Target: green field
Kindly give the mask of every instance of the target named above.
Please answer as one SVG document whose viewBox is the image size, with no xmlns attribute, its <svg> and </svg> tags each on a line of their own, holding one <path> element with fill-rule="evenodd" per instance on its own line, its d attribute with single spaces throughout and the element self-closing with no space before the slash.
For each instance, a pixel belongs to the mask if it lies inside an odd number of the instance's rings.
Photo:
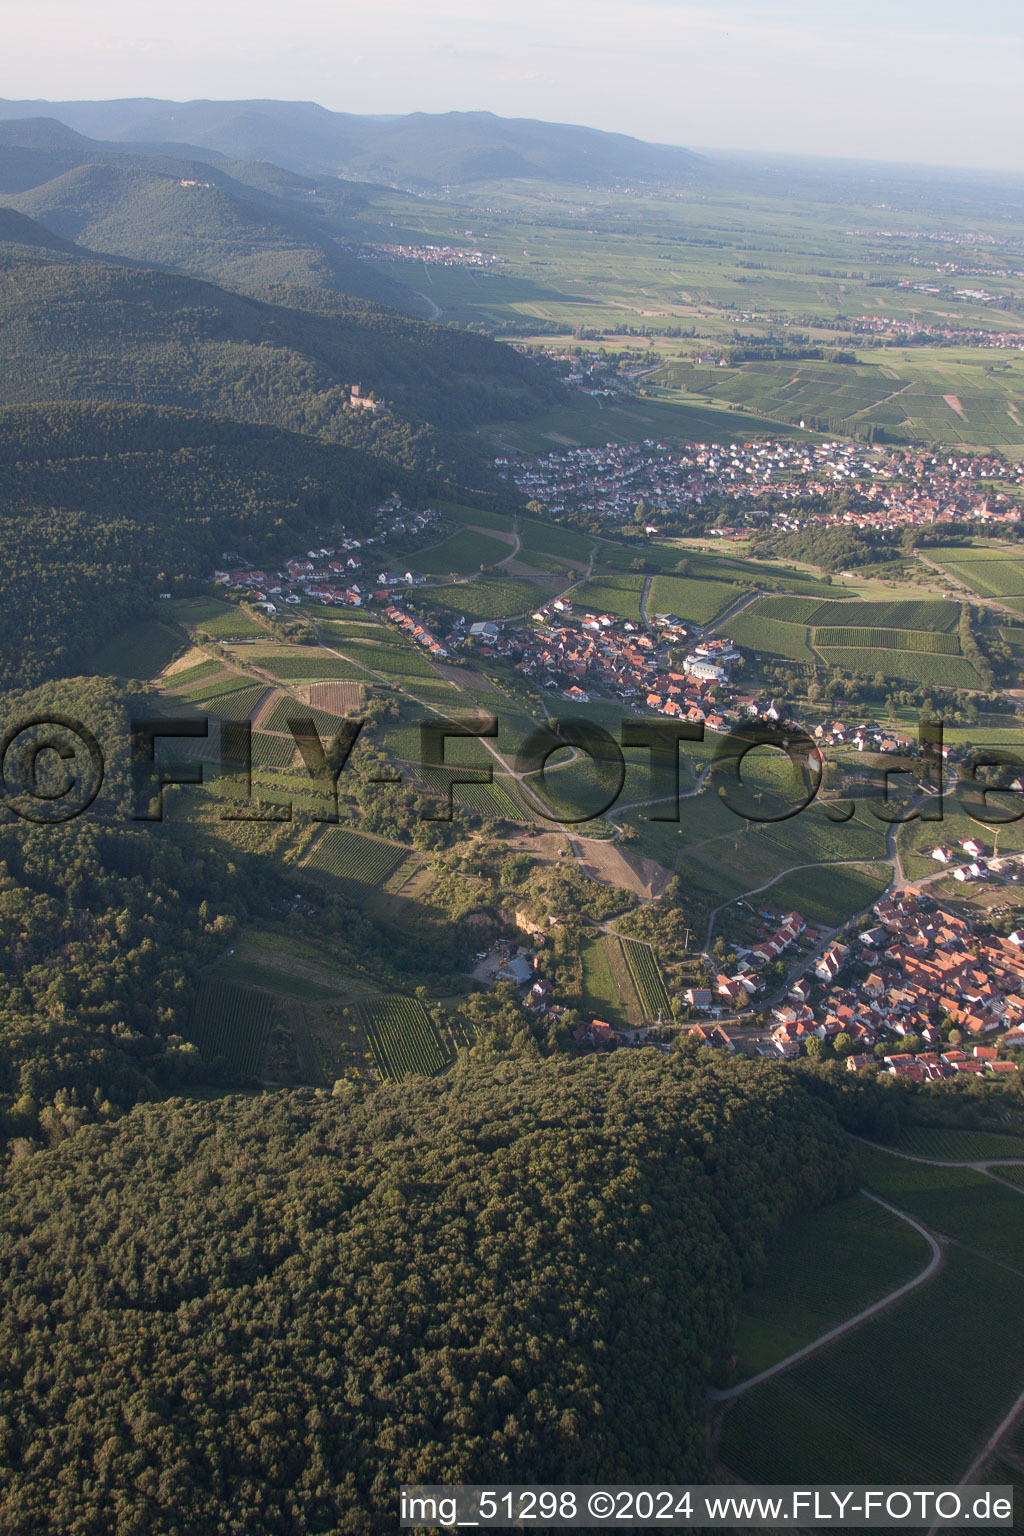
<svg viewBox="0 0 1024 1536">
<path fill-rule="evenodd" d="M 966 547 L 950 546 L 928 549 L 925 553 L 953 577 L 981 596 L 996 599 L 1024 597 L 1024 558 L 1019 551 L 979 545 Z"/>
<path fill-rule="evenodd" d="M 783 1359 L 846 1318 L 859 1312 L 921 1271 L 931 1255 L 927 1243 L 914 1228 L 860 1193 L 823 1209 L 797 1217 L 785 1226 L 771 1250 L 766 1268 L 757 1286 L 743 1293 L 737 1322 L 735 1350 L 739 1357 L 735 1379 L 742 1381 Z"/>
<path fill-rule="evenodd" d="M 471 622 L 490 620 L 500 621 L 513 616 L 530 613 L 551 594 L 534 583 L 522 579 L 481 577 L 477 580 L 458 585 L 434 587 L 422 590 L 424 599 L 432 607 L 463 615 Z"/>
<path fill-rule="evenodd" d="M 708 624 L 744 595 L 744 589 L 730 582 L 709 580 L 693 576 L 676 576 L 661 574 L 653 578 L 647 604 L 648 614 L 672 613 L 689 622 L 703 626 Z"/>
<path fill-rule="evenodd" d="M 834 600 L 822 602 L 805 621 L 813 627 L 846 626 L 862 629 L 872 628 L 944 632 L 955 629 L 960 617 L 960 604 L 946 600 L 922 599 L 881 601 Z"/>
<path fill-rule="evenodd" d="M 347 661 L 321 650 L 303 651 L 296 648 L 291 651 L 270 656 L 260 656 L 252 658 L 258 665 L 282 681 L 299 681 L 345 679 L 353 679 L 366 675 Z M 410 660 L 414 662 L 419 659 L 411 655 Z"/>
<path fill-rule="evenodd" d="M 964 656 L 936 655 L 919 652 L 843 647 L 820 647 L 820 655 L 828 665 L 847 672 L 875 675 L 879 673 L 893 680 L 919 684 L 927 688 L 981 689 L 982 680 L 969 661 Z"/>
<path fill-rule="evenodd" d="M 417 1000 L 403 996 L 386 996 L 357 1004 L 359 1014 L 371 1046 L 376 1067 L 382 1078 L 399 1081 L 413 1074 L 434 1075 L 450 1062 L 451 1055 L 423 1007 Z"/>
<path fill-rule="evenodd" d="M 935 1484 L 956 1482 L 1017 1396 L 1024 1373 L 1024 1337 L 1018 1323 L 1024 1293 L 1020 1276 L 961 1248 L 953 1248 L 942 1270 L 917 1292 L 820 1352 L 740 1397 L 725 1416 L 718 1454 L 730 1470 L 752 1483 L 808 1483 Z"/>
<path fill-rule="evenodd" d="M 818 659 L 810 645 L 806 626 L 761 616 L 763 604 L 759 602 L 730 619 L 728 623 L 729 637 L 743 649 L 813 665 Z M 792 599 L 800 603 L 804 599 Z"/>
<path fill-rule="evenodd" d="M 798 910 L 807 923 L 834 928 L 878 899 L 892 880 L 892 867 L 879 863 L 863 864 L 830 866 L 823 864 L 816 868 L 803 869 L 786 876 L 764 894 L 764 899 L 780 911 Z"/>
<path fill-rule="evenodd" d="M 1016 1268 L 1024 1268 L 1024 1208 L 1019 1194 L 966 1167 L 938 1167 L 893 1156 L 866 1146 L 859 1151 L 867 1185 L 899 1208 L 915 1215 L 934 1231 L 973 1248 Z"/>
<path fill-rule="evenodd" d="M 232 1071 L 251 1076 L 259 1074 L 271 1022 L 272 1001 L 266 994 L 227 982 L 209 982 L 201 985 L 186 1036 L 195 1044 L 206 1061 L 212 1062 L 222 1057 Z"/>
<path fill-rule="evenodd" d="M 467 527 L 459 530 L 440 543 L 422 550 L 408 560 L 409 570 L 441 575 L 453 574 L 457 575 L 472 574 L 481 568 L 493 565 L 513 554 L 513 545 Z"/>
<path fill-rule="evenodd" d="M 1024 1297 L 1022 1195 L 968 1169 L 932 1168 L 864 1147 L 858 1149 L 866 1186 L 950 1239 L 942 1265 L 924 1286 L 862 1326 L 737 1399 L 725 1412 L 720 1443 L 721 1460 L 735 1473 L 752 1482 L 806 1481 L 953 1482 L 963 1475 L 980 1446 L 1017 1397 L 1024 1372 L 1024 1338 L 1016 1321 Z M 856 1262 L 852 1253 L 838 1256 L 828 1278 Z"/>
<path fill-rule="evenodd" d="M 608 612 L 620 619 L 640 623 L 640 601 L 644 580 L 641 574 L 622 574 L 600 573 L 576 588 L 571 595 L 573 604 L 577 612 L 588 611 L 598 614 Z"/>
<path fill-rule="evenodd" d="M 960 655 L 958 635 L 944 632 L 881 628 L 857 628 L 850 626 L 826 626 L 812 628 L 812 644 L 819 650 L 825 647 L 853 647 L 900 651 L 913 651 L 939 655 Z"/>
</svg>

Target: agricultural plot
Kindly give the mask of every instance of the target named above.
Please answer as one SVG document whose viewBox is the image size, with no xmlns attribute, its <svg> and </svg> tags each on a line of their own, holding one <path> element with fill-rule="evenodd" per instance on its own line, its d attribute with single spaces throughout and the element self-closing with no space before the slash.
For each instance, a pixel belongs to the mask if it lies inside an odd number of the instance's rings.
<svg viewBox="0 0 1024 1536">
<path fill-rule="evenodd" d="M 233 693 L 254 688 L 253 678 L 223 671 L 218 678 L 201 683 L 198 687 L 185 688 L 178 684 L 177 678 L 173 680 L 175 685 L 171 690 L 190 703 L 197 706 Z"/>
<path fill-rule="evenodd" d="M 811 597 L 791 596 L 767 596 L 761 599 L 747 611 L 748 616 L 791 624 L 806 625 L 823 606 L 819 600 Z"/>
<path fill-rule="evenodd" d="M 303 870 L 310 873 L 318 873 L 351 888 L 382 887 L 393 876 L 409 855 L 410 850 L 404 846 L 339 827 L 328 827 L 321 834 L 302 863 Z"/>
<path fill-rule="evenodd" d="M 860 1193 L 827 1207 L 794 1218 L 782 1230 L 771 1249 L 765 1270 L 756 1286 L 742 1294 L 734 1347 L 740 1359 L 735 1378 L 745 1380 L 788 1356 L 847 1317 L 856 1314 L 921 1271 L 930 1256 L 927 1243 L 913 1227 Z"/>
<path fill-rule="evenodd" d="M 800 624 L 779 621 L 761 616 L 761 604 L 757 603 L 753 608 L 743 611 L 728 621 L 728 634 L 735 644 L 746 650 L 812 665 L 818 660 L 808 641 L 806 628 Z"/>
<path fill-rule="evenodd" d="M 208 683 L 214 678 L 228 675 L 220 661 L 210 659 L 166 675 L 160 679 L 160 685 L 167 690 L 179 693 L 184 693 Z"/>
<path fill-rule="evenodd" d="M 527 551 L 551 555 L 569 561 L 586 564 L 593 546 L 593 541 L 577 531 L 552 523 L 546 523 L 522 517 L 517 525 L 523 551 Z"/>
<path fill-rule="evenodd" d="M 471 574 L 483 567 L 492 566 L 510 555 L 513 548 L 511 544 L 465 526 L 437 545 L 422 550 L 408 560 L 409 569 L 425 573 L 444 575 L 449 574 Z"/>
<path fill-rule="evenodd" d="M 662 975 L 652 948 L 648 943 L 626 937 L 620 937 L 619 942 L 633 982 L 647 1017 L 654 1020 L 660 1012 L 666 1019 L 671 1018 L 671 1005 Z"/>
<path fill-rule="evenodd" d="M 281 654 L 253 658 L 261 667 L 282 681 L 353 679 L 365 675 L 348 661 L 322 651 L 302 652 L 297 649 Z"/>
<path fill-rule="evenodd" d="M 1024 1337 L 1018 1325 L 1023 1292 L 1020 1275 L 954 1245 L 941 1269 L 923 1288 L 798 1365 L 740 1396 L 725 1415 L 719 1449 L 720 1458 L 733 1472 L 752 1483 L 808 1483 L 937 1484 L 957 1480 L 1018 1395 L 1024 1370 Z M 1008 1199 L 1020 1202 L 1021 1196 L 1005 1190 Z"/>
<path fill-rule="evenodd" d="M 399 1082 L 411 1075 L 434 1075 L 448 1064 L 452 1057 L 420 1002 L 400 995 L 374 999 L 358 1004 L 358 1011 L 370 1044 L 376 1066 L 382 1078 Z"/>
<path fill-rule="evenodd" d="M 813 645 L 817 648 L 854 647 L 948 655 L 961 655 L 958 637 L 955 633 L 882 628 L 856 628 L 849 626 L 814 627 L 812 634 Z"/>
<path fill-rule="evenodd" d="M 291 765 L 295 756 L 295 744 L 292 738 L 273 735 L 262 731 L 252 732 L 251 743 L 252 761 L 255 766 L 270 768 L 285 768 Z"/>
<path fill-rule="evenodd" d="M 219 718 L 235 721 L 241 721 L 249 718 L 266 696 L 268 690 L 263 683 L 240 688 L 204 701 L 201 707 L 203 711 Z"/>
<path fill-rule="evenodd" d="M 391 676 L 433 678 L 435 674 L 422 649 L 401 642 L 393 632 L 388 638 L 391 642 L 356 640 L 343 642 L 347 657 L 368 669 Z M 355 674 L 349 666 L 347 675 L 352 676 L 366 674 Z M 321 675 L 328 677 L 333 675 L 325 669 Z"/>
<path fill-rule="evenodd" d="M 309 702 L 312 707 L 333 716 L 341 717 L 360 708 L 362 701 L 362 689 L 359 683 L 335 681 L 311 684 L 309 688 Z"/>
<path fill-rule="evenodd" d="M 621 619 L 640 623 L 640 602 L 644 581 L 643 575 L 630 573 L 619 574 L 601 573 L 576 588 L 571 595 L 573 604 L 577 611 L 591 611 L 597 613 L 610 613 Z"/>
<path fill-rule="evenodd" d="M 322 709 L 307 705 L 289 697 L 285 697 L 278 700 L 267 717 L 262 723 L 265 730 L 283 734 L 287 732 L 291 741 L 289 721 L 307 720 L 312 719 L 315 727 L 323 740 L 328 741 L 332 740 L 342 723 L 337 716 Z M 342 684 L 344 688 L 350 685 Z"/>
<path fill-rule="evenodd" d="M 192 627 L 214 638 L 220 639 L 231 638 L 249 638 L 266 637 L 269 630 L 240 609 L 224 604 L 214 616 L 192 621 Z"/>
<path fill-rule="evenodd" d="M 955 655 L 937 655 L 921 652 L 883 650 L 864 647 L 831 647 L 821 646 L 818 653 L 828 665 L 846 672 L 873 675 L 880 673 L 884 677 L 930 687 L 979 689 L 983 682 L 967 658 Z"/>
<path fill-rule="evenodd" d="M 662 575 L 653 577 L 647 603 L 648 614 L 672 613 L 689 622 L 703 626 L 708 624 L 744 595 L 744 588 L 726 581 L 718 581 L 689 576 Z"/>
<path fill-rule="evenodd" d="M 952 576 L 980 595 L 996 599 L 1024 596 L 1024 558 L 1012 551 L 980 547 L 950 547 L 928 550 L 928 557 L 932 559 Z"/>
<path fill-rule="evenodd" d="M 866 1146 L 858 1149 L 867 1185 L 902 1210 L 910 1212 L 935 1231 L 1007 1264 L 1024 1269 L 1024 1207 L 1019 1194 L 966 1167 L 938 1167 L 893 1156 Z"/>
<path fill-rule="evenodd" d="M 944 631 L 954 630 L 960 618 L 960 604 L 949 600 L 922 599 L 881 601 L 832 600 L 821 603 L 805 621 L 815 627 L 850 626 L 859 629 L 873 628 Z"/>
<path fill-rule="evenodd" d="M 644 961 L 635 959 L 636 973 L 627 956 L 627 945 L 631 942 L 614 935 L 592 937 L 581 949 L 582 1005 L 588 1017 L 596 1017 L 616 1027 L 636 1027 L 657 1016 L 658 1008 L 669 1013 L 668 999 L 658 1000 L 658 982 L 664 994 L 664 986 L 655 963 L 653 974 L 644 972 Z M 651 999 L 658 1005 L 651 1009 L 636 977 L 644 978 L 645 974 Z M 647 945 L 637 945 L 645 950 L 653 963 L 653 955 Z"/>
<path fill-rule="evenodd" d="M 511 578 L 505 579 L 482 577 L 477 580 L 456 585 L 431 588 L 428 593 L 431 606 L 464 616 L 471 622 L 490 620 L 498 621 L 517 615 L 530 613 L 557 589 L 557 582 L 541 583 Z"/>
<path fill-rule="evenodd" d="M 480 815 L 514 821 L 526 821 L 535 819 L 512 796 L 498 780 L 488 784 L 460 784 L 453 787 L 453 797 L 456 803 L 475 811 Z"/>
<path fill-rule="evenodd" d="M 967 1162 L 995 1158 L 1020 1158 L 1024 1162 L 1024 1138 L 992 1133 L 910 1126 L 902 1128 L 898 1141 L 899 1150 L 918 1156 L 942 1160 Z"/>
<path fill-rule="evenodd" d="M 867 863 L 863 865 L 821 865 L 816 868 L 802 869 L 785 876 L 764 893 L 763 900 L 779 911 L 799 910 L 805 921 L 817 926 L 836 927 L 878 899 L 892 880 L 891 866 L 880 863 Z"/>
<path fill-rule="evenodd" d="M 204 1059 L 211 1063 L 222 1057 L 232 1071 L 250 1076 L 259 1075 L 272 1015 L 272 1000 L 265 994 L 226 982 L 210 982 L 200 986 L 188 1032 L 188 1038 L 196 1045 Z"/>
</svg>

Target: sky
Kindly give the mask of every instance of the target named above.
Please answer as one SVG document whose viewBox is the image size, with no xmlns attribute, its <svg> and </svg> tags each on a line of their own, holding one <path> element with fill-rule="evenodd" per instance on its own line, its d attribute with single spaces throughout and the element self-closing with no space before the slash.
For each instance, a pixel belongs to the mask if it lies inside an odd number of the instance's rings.
<svg viewBox="0 0 1024 1536">
<path fill-rule="evenodd" d="M 845 0 L 704 0 L 287 0 L 181 0 L 156 6 L 151 0 L 0 0 L 4 42 L 0 66 L 0 97 L 93 100 L 121 96 L 302 99 L 345 111 L 376 113 L 467 110 L 581 123 L 671 144 L 1024 170 L 1024 7 L 1019 0 Z"/>
</svg>

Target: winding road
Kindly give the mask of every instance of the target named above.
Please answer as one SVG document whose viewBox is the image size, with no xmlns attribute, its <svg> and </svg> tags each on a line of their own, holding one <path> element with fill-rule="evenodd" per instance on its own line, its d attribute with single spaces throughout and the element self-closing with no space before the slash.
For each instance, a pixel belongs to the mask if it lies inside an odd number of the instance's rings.
<svg viewBox="0 0 1024 1536">
<path fill-rule="evenodd" d="M 724 1402 L 732 1400 L 779 1373 L 788 1369 L 839 1338 L 913 1291 L 932 1277 L 942 1262 L 942 1250 L 938 1242 L 921 1222 L 862 1187 L 860 1193 L 886 1209 L 917 1230 L 929 1244 L 930 1260 L 918 1274 L 877 1301 L 845 1321 L 835 1326 L 782 1360 L 745 1381 L 726 1389 L 709 1389 L 708 1396 L 711 1402 Z"/>
</svg>

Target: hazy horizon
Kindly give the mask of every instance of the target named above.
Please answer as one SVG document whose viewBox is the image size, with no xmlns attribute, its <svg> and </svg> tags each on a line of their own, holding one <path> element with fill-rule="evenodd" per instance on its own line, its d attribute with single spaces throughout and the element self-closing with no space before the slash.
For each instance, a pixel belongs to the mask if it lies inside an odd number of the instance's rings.
<svg viewBox="0 0 1024 1536">
<path fill-rule="evenodd" d="M 1018 8 L 1007 0 L 981 0 L 968 17 L 948 0 L 865 0 L 854 15 L 831 16 L 807 0 L 769 7 L 767 0 L 713 6 L 672 0 L 572 0 L 557 10 L 524 0 L 510 13 L 490 0 L 378 0 L 374 8 L 340 14 L 323 0 L 297 0 L 286 12 L 264 0 L 243 7 L 239 0 L 182 0 L 172 13 L 142 11 L 123 0 L 101 0 L 86 13 L 62 0 L 42 0 L 29 11 L 9 9 L 0 93 L 9 100 L 74 101 L 148 97 L 174 101 L 262 99 L 314 101 L 330 110 L 384 116 L 420 111 L 491 111 L 500 116 L 579 124 L 659 143 L 745 153 L 780 154 L 1024 172 L 1024 116 L 1018 87 L 1024 51 Z"/>
</svg>

